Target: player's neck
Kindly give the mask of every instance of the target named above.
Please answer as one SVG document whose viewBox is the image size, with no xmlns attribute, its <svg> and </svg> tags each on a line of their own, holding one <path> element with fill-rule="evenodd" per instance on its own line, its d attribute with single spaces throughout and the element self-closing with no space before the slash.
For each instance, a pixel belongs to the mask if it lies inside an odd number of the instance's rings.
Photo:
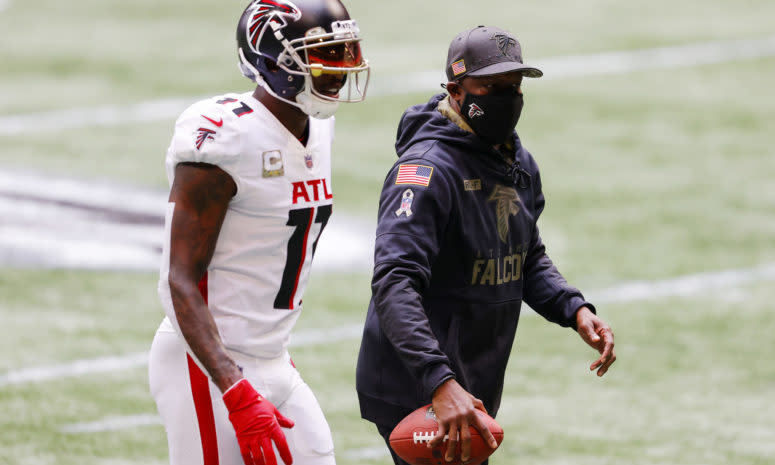
<svg viewBox="0 0 775 465">
<path fill-rule="evenodd" d="M 309 115 L 307 115 L 297 107 L 288 103 L 278 99 L 270 94 L 259 85 L 252 95 L 265 106 L 283 125 L 292 134 L 298 139 L 303 138 L 308 124 Z"/>
</svg>

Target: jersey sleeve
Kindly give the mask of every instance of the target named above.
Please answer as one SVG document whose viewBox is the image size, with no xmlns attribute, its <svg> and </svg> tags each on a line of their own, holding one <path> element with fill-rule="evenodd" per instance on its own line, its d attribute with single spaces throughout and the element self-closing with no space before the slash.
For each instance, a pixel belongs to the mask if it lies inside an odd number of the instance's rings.
<svg viewBox="0 0 775 465">
<path fill-rule="evenodd" d="M 241 148 L 240 130 L 236 116 L 223 105 L 219 104 L 214 100 L 205 100 L 194 104 L 183 112 L 176 122 L 174 133 L 166 158 L 166 167 L 168 178 L 171 185 L 174 178 L 174 171 L 177 164 L 184 162 L 205 163 L 217 166 L 229 174 L 237 184 L 239 191 L 239 168 Z"/>
</svg>

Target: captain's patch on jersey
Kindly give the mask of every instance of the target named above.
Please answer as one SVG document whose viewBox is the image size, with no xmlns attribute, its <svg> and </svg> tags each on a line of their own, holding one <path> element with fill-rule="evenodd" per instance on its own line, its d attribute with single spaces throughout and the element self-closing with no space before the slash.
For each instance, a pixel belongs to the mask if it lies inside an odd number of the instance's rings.
<svg viewBox="0 0 775 465">
<path fill-rule="evenodd" d="M 398 218 L 404 213 L 408 219 L 413 213 L 411 207 L 413 202 L 414 192 L 410 189 L 408 189 L 402 194 L 400 207 L 395 213 Z"/>
<path fill-rule="evenodd" d="M 433 172 L 433 167 L 423 165 L 411 164 L 407 164 L 405 165 L 400 165 L 395 183 L 396 185 L 407 184 L 424 186 L 428 186 Z"/>
<path fill-rule="evenodd" d="M 267 151 L 262 154 L 263 162 L 263 178 L 284 176 L 284 166 L 281 152 L 278 150 L 273 150 L 271 151 Z"/>
</svg>

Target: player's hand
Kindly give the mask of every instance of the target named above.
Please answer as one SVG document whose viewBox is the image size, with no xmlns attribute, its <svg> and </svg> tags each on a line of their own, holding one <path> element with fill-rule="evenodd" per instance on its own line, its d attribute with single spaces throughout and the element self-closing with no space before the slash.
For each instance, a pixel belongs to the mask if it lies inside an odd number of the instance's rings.
<svg viewBox="0 0 775 465">
<path fill-rule="evenodd" d="M 427 445 L 432 448 L 440 445 L 448 434 L 448 442 L 445 457 L 446 461 L 451 461 L 455 458 L 458 442 L 461 446 L 460 459 L 464 462 L 470 458 L 471 435 L 469 425 L 478 430 L 481 436 L 493 449 L 497 448 L 498 444 L 487 426 L 475 413 L 476 409 L 487 413 L 481 401 L 463 389 L 454 379 L 450 379 L 440 386 L 433 395 L 432 403 L 439 426 L 439 432 Z"/>
<path fill-rule="evenodd" d="M 245 465 L 278 465 L 272 446 L 273 441 L 285 465 L 291 465 L 293 460 L 281 427 L 290 428 L 294 426 L 294 422 L 281 415 L 272 403 L 258 394 L 248 381 L 243 378 L 228 389 L 223 395 L 224 402 L 229 412 L 229 418 L 235 430 L 240 449 Z"/>
<path fill-rule="evenodd" d="M 602 355 L 590 367 L 591 372 L 597 369 L 597 376 L 603 376 L 616 359 L 614 348 L 614 335 L 610 327 L 587 307 L 583 305 L 576 314 L 577 332 L 586 343 L 597 350 Z"/>
</svg>

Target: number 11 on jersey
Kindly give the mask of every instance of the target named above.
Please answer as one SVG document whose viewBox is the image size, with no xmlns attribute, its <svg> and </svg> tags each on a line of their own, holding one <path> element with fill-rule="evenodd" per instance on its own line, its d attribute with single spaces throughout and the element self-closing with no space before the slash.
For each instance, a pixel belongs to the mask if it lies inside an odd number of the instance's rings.
<svg viewBox="0 0 775 465">
<path fill-rule="evenodd" d="M 306 260 L 307 246 L 313 223 L 321 224 L 320 229 L 312 245 L 312 253 L 313 257 L 321 234 L 332 212 L 332 204 L 321 206 L 290 210 L 287 225 L 295 228 L 288 242 L 286 264 L 284 269 L 280 288 L 274 302 L 274 309 L 294 309 L 294 302 L 303 266 Z"/>
</svg>

